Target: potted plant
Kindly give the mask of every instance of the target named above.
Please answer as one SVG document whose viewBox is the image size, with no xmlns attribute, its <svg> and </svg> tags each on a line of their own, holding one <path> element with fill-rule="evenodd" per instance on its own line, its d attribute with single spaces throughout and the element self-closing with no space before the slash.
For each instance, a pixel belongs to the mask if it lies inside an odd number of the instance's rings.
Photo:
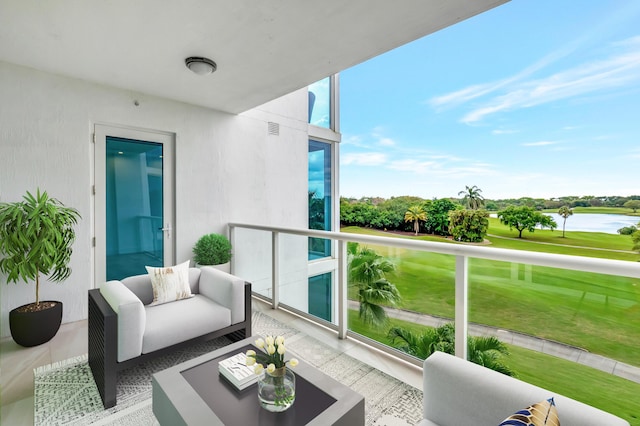
<svg viewBox="0 0 640 426">
<path fill-rule="evenodd" d="M 66 207 L 56 199 L 48 197 L 47 192 L 42 192 L 38 189 L 34 197 L 28 190 L 22 201 L 11 203 L 0 203 L 0 272 L 7 276 L 7 283 L 21 281 L 28 282 L 35 280 L 35 302 L 13 309 L 10 313 L 10 329 L 14 341 L 23 346 L 36 346 L 46 342 L 55 336 L 60 326 L 62 318 L 62 301 L 40 301 L 39 294 L 40 274 L 48 276 L 50 281 L 60 282 L 69 277 L 71 270 L 68 265 L 72 254 L 72 245 L 75 240 L 74 226 L 80 218 L 78 211 L 72 208 Z"/>
<path fill-rule="evenodd" d="M 230 272 L 231 245 L 227 237 L 220 234 L 213 233 L 204 235 L 198 240 L 193 248 L 195 266 L 211 265 L 226 272 Z"/>
</svg>

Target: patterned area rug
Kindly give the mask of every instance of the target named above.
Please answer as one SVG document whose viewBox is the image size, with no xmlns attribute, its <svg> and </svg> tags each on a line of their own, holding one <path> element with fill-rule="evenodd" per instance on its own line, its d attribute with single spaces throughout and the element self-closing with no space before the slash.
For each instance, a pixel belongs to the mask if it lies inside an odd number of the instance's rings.
<svg viewBox="0 0 640 426">
<path fill-rule="evenodd" d="M 116 407 L 104 410 L 85 356 L 35 369 L 34 413 L 35 425 L 116 425 L 129 426 L 158 425 L 151 408 L 151 378 L 154 373 L 226 345 L 230 342 L 225 338 L 220 338 L 140 365 L 124 371 L 119 376 Z M 382 426 L 401 426 L 417 424 L 421 420 L 422 392 L 353 358 L 343 354 L 308 336 L 259 312 L 253 312 L 253 333 L 263 335 L 271 334 L 286 336 L 289 350 L 297 356 L 365 397 L 365 420 L 367 425 Z"/>
</svg>

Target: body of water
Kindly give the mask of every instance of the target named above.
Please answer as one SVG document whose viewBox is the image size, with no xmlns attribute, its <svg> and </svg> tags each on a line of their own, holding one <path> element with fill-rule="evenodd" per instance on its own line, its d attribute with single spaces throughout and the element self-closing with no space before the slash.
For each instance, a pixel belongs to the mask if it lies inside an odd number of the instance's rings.
<svg viewBox="0 0 640 426">
<path fill-rule="evenodd" d="M 617 230 L 626 226 L 637 225 L 640 221 L 640 217 L 629 216 L 616 214 L 574 214 L 566 219 L 565 231 L 600 232 L 606 233 L 617 234 Z M 558 213 L 544 213 L 552 217 L 556 222 L 560 231 L 562 229 L 564 219 Z"/>
<path fill-rule="evenodd" d="M 637 226 L 640 221 L 640 217 L 615 214 L 575 214 L 567 218 L 565 228 L 566 231 L 600 232 L 604 233 L 617 234 L 617 230 L 624 227 L 633 225 Z M 552 217 L 556 222 L 558 226 L 558 230 L 562 231 L 563 219 L 558 213 L 543 213 Z M 497 214 L 493 213 L 490 217 L 497 217 Z"/>
</svg>

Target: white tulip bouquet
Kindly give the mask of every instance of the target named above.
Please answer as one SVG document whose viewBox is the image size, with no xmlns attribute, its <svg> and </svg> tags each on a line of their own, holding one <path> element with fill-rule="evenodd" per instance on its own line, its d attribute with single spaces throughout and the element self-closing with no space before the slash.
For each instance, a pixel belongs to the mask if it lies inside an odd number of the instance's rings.
<svg viewBox="0 0 640 426">
<path fill-rule="evenodd" d="M 267 373 L 272 374 L 278 369 L 282 369 L 288 364 L 292 367 L 298 366 L 298 360 L 293 358 L 288 361 L 284 361 L 284 354 L 286 353 L 285 340 L 283 336 L 274 337 L 270 335 L 265 338 L 258 338 L 255 342 L 255 346 L 265 351 L 263 352 L 257 352 L 253 350 L 248 350 L 246 354 L 246 366 L 254 366 L 254 372 L 259 375 L 266 369 Z"/>
</svg>

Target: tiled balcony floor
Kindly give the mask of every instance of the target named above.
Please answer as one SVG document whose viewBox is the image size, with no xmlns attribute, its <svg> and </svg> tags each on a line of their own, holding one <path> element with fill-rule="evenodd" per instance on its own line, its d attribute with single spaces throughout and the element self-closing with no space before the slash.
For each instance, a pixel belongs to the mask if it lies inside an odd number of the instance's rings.
<svg viewBox="0 0 640 426">
<path fill-rule="evenodd" d="M 24 348 L 16 344 L 10 337 L 0 341 L 0 425 L 33 425 L 33 369 L 45 365 L 87 353 L 87 320 L 71 323 L 63 324 L 59 332 L 50 342 L 34 348 Z M 338 350 L 362 361 L 418 389 L 422 388 L 422 369 L 405 363 L 376 350 L 349 339 L 345 340 L 338 340 L 335 332 L 316 325 L 285 311 L 272 309 L 261 301 L 253 300 L 253 309 L 262 312 L 307 334 Z"/>
</svg>

